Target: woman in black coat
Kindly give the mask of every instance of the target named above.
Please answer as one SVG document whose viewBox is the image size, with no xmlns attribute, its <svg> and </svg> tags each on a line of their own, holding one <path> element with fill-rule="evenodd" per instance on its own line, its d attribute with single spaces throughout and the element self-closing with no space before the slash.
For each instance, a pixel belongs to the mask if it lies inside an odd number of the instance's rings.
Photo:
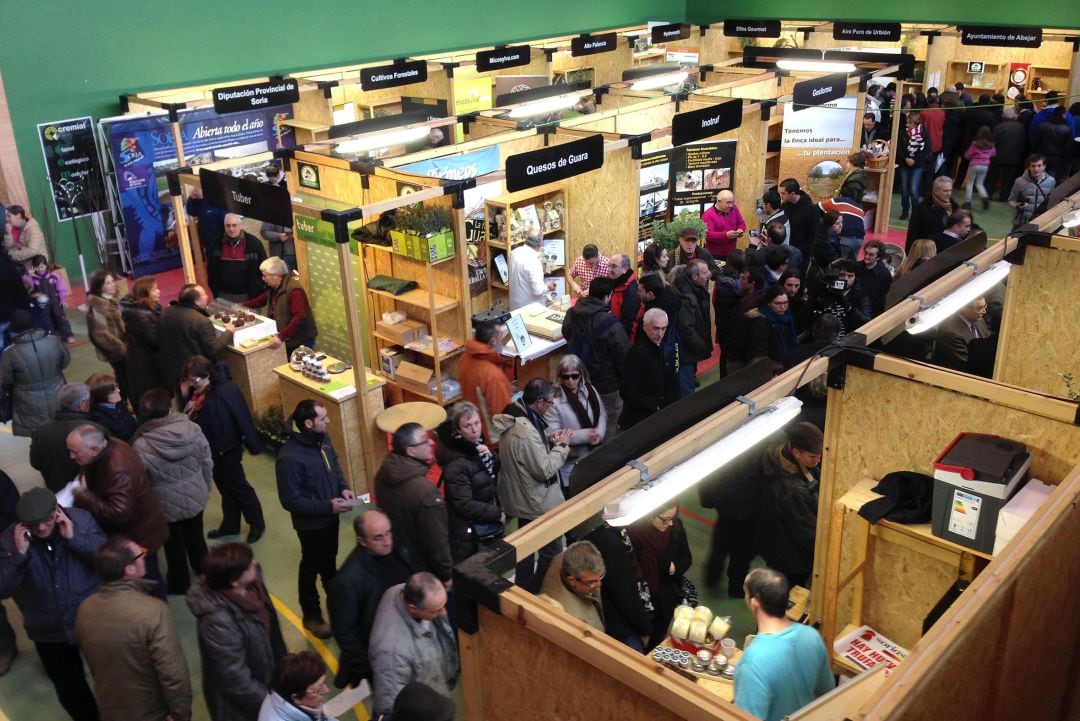
<svg viewBox="0 0 1080 721">
<path fill-rule="evenodd" d="M 229 367 L 221 362 L 214 364 L 205 357 L 197 355 L 188 360 L 184 367 L 180 381 L 181 404 L 186 415 L 200 426 L 210 446 L 213 457 L 213 479 L 222 497 L 223 518 L 220 527 L 206 533 L 210 539 L 239 534 L 241 513 L 250 526 L 247 542 L 254 543 L 265 533 L 265 523 L 260 502 L 254 490 L 248 482 L 242 463 L 243 450 L 245 445 L 253 455 L 262 451 L 261 441 L 241 391 L 231 380 Z"/>
<path fill-rule="evenodd" d="M 161 317 L 160 292 L 155 278 L 148 276 L 136 280 L 131 294 L 119 302 L 124 325 L 124 339 L 127 345 L 127 385 L 132 405 L 137 408 L 142 396 L 147 390 L 164 385 L 159 377 L 157 360 L 158 342 L 158 330 Z"/>
<path fill-rule="evenodd" d="M 652 630 L 646 651 L 650 650 L 666 638 L 675 608 L 680 604 L 689 601 L 696 603 L 696 593 L 687 594 L 691 587 L 683 578 L 693 561 L 685 529 L 678 515 L 678 505 L 673 503 L 656 510 L 653 514 L 637 521 L 628 528 L 633 547 L 640 578 L 648 586 L 653 606 Z"/>
<path fill-rule="evenodd" d="M 505 519 L 497 495 L 496 482 L 499 466 L 498 458 L 483 442 L 481 421 L 478 408 L 472 403 L 462 401 L 453 406 L 446 421 L 437 428 L 439 443 L 437 457 L 443 473 L 440 483 L 444 488 L 449 524 L 449 539 L 451 555 L 455 563 L 460 562 L 502 537 Z"/>
</svg>

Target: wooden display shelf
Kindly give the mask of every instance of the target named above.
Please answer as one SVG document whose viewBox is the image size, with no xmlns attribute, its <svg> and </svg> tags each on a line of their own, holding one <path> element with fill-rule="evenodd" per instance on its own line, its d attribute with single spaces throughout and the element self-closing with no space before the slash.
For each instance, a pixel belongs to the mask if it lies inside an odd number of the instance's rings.
<svg viewBox="0 0 1080 721">
<path fill-rule="evenodd" d="M 396 340 L 380 333 L 374 330 L 373 335 L 377 338 L 387 343 L 394 345 L 399 345 L 406 350 L 421 354 L 431 358 L 438 358 L 444 360 L 454 357 L 464 352 L 464 346 L 460 345 L 456 348 L 444 353 L 436 353 L 433 348 L 432 350 L 419 349 L 403 345 Z"/>
<path fill-rule="evenodd" d="M 989 560 L 993 559 L 993 554 L 982 552 L 933 535 L 930 524 L 902 524 L 884 520 L 880 520 L 869 528 L 872 534 L 927 555 L 939 555 L 928 551 L 928 546 L 946 551 L 953 555 L 968 554 Z M 864 479 L 838 499 L 837 503 L 849 511 L 857 512 L 865 503 L 883 497 L 870 490 L 878 482 L 873 479 Z"/>
<path fill-rule="evenodd" d="M 854 664 L 845 658 L 830 647 L 829 652 L 832 666 L 850 674 L 856 676 L 865 672 L 866 670 Z M 840 632 L 836 638 L 843 638 L 856 631 L 860 627 L 853 624 L 847 624 Z"/>
<path fill-rule="evenodd" d="M 377 289 L 368 288 L 367 292 L 384 297 L 410 305 L 423 308 L 428 308 L 437 313 L 441 313 L 457 308 L 461 303 L 456 299 L 437 294 L 432 295 L 425 289 L 415 289 L 398 295 Z"/>
<path fill-rule="evenodd" d="M 461 399 L 460 393 L 452 397 L 440 399 L 439 396 L 415 390 L 412 388 L 404 386 L 398 383 L 393 379 L 385 375 L 381 371 L 373 372 L 379 379 L 405 393 L 419 397 L 431 402 L 445 406 L 455 402 Z"/>
<path fill-rule="evenodd" d="M 363 247 L 381 251 L 385 253 L 391 254 L 396 258 L 402 259 L 431 266 L 436 266 L 456 259 L 454 255 L 434 261 L 428 261 L 393 252 L 393 247 L 375 243 L 364 243 Z"/>
</svg>

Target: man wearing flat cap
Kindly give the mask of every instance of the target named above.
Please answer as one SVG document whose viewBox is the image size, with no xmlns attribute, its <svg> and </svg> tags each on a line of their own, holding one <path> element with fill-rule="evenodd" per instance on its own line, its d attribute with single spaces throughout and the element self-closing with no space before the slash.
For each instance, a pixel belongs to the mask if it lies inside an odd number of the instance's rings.
<svg viewBox="0 0 1080 721">
<path fill-rule="evenodd" d="M 757 532 L 758 551 L 768 566 L 784 573 L 791 585 L 808 586 L 813 563 L 823 438 L 821 430 L 811 422 L 800 422 L 789 429 L 786 441 L 776 444 L 765 452 L 762 461 L 762 503 Z"/>
<path fill-rule="evenodd" d="M 105 536 L 90 514 L 79 509 L 63 509 L 57 503 L 56 496 L 47 489 L 37 486 L 21 496 L 16 507 L 16 521 L 0 533 L 0 598 L 13 597 L 23 615 L 24 630 L 34 643 L 43 666 L 55 689 L 60 703 L 72 718 L 78 721 L 96 721 L 98 717 L 97 705 L 86 679 L 74 629 L 77 609 L 81 603 L 98 589 L 98 580 L 93 567 L 94 552 L 105 542 Z"/>
</svg>

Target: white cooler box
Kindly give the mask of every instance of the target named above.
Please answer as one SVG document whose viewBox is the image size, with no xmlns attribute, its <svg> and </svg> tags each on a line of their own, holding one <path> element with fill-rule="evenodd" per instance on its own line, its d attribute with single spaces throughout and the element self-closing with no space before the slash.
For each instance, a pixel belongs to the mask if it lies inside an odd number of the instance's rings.
<svg viewBox="0 0 1080 721">
<path fill-rule="evenodd" d="M 1020 530 L 1049 497 L 1054 487 L 1032 478 L 999 512 L 997 522 L 993 552 L 995 555 L 1001 552 L 1005 546 Z"/>
</svg>

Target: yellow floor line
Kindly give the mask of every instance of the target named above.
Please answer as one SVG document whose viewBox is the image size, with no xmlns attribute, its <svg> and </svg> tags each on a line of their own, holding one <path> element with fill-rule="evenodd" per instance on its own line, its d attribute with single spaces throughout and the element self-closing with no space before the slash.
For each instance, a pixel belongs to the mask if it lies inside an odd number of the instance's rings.
<svg viewBox="0 0 1080 721">
<path fill-rule="evenodd" d="M 270 598 L 276 610 L 305 637 L 315 650 L 323 659 L 331 673 L 336 675 L 339 668 L 338 660 L 322 640 L 316 637 L 305 628 L 300 618 L 283 602 L 271 593 Z M 366 708 L 361 703 L 353 707 L 358 721 L 368 721 L 370 717 Z M 6 717 L 0 711 L 0 721 L 9 721 Z"/>
</svg>

